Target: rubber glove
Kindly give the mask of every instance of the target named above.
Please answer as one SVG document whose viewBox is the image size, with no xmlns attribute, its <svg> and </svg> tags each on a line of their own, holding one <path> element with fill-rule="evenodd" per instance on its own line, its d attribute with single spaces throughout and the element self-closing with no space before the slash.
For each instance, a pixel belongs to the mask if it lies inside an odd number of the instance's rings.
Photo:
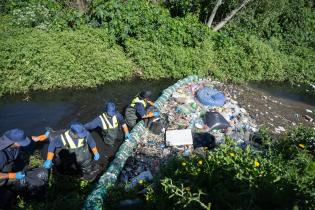
<svg viewBox="0 0 315 210">
<path fill-rule="evenodd" d="M 100 156 L 100 154 L 98 152 L 94 154 L 94 159 L 95 161 L 99 160 Z"/>
<path fill-rule="evenodd" d="M 50 133 L 50 130 L 47 130 L 44 135 L 48 137 L 49 137 Z"/>
<path fill-rule="evenodd" d="M 25 176 L 24 172 L 17 172 L 16 175 L 16 180 L 20 180 L 24 178 L 25 178 Z"/>
<path fill-rule="evenodd" d="M 44 168 L 49 169 L 52 167 L 52 160 L 46 160 L 43 165 Z"/>
<path fill-rule="evenodd" d="M 159 112 L 155 112 L 153 113 L 154 117 L 159 117 L 160 115 L 160 113 Z"/>
<path fill-rule="evenodd" d="M 50 130 L 47 130 L 45 133 L 45 134 L 38 136 L 31 136 L 31 139 L 36 142 L 40 141 L 44 141 L 45 140 L 49 137 L 50 133 Z"/>
<path fill-rule="evenodd" d="M 130 133 L 126 133 L 128 134 L 125 134 L 125 140 L 127 140 L 131 138 L 131 134 Z"/>
</svg>

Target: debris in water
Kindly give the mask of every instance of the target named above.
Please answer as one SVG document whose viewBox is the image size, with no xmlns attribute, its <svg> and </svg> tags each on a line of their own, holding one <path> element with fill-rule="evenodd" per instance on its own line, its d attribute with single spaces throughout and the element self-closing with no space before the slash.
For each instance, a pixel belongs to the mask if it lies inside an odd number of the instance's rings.
<svg viewBox="0 0 315 210">
<path fill-rule="evenodd" d="M 278 133 L 278 134 L 286 131 L 284 127 L 280 126 L 279 125 L 276 129 L 275 127 L 275 132 Z"/>
<path fill-rule="evenodd" d="M 135 183 L 141 173 L 149 170 L 153 177 L 159 171 L 160 165 L 164 163 L 170 158 L 175 155 L 179 155 L 188 156 L 204 147 L 212 148 L 225 142 L 225 138 L 229 137 L 234 140 L 241 147 L 245 147 L 251 136 L 259 129 L 255 121 L 244 108 L 240 106 L 238 102 L 232 99 L 233 96 L 237 97 L 238 92 L 232 93 L 229 91 L 221 91 L 224 95 L 225 101 L 224 105 L 215 107 L 204 105 L 197 100 L 196 95 L 197 91 L 206 87 L 219 90 L 224 89 L 224 84 L 219 82 L 204 79 L 197 82 L 191 83 L 181 87 L 174 92 L 166 104 L 160 109 L 161 115 L 168 122 L 163 132 L 157 135 L 147 131 L 139 141 L 134 153 L 128 160 L 125 167 L 122 171 L 120 180 L 123 182 Z M 210 129 L 207 124 L 207 113 L 216 112 L 227 122 L 226 126 L 220 126 Z M 207 141 L 201 143 L 194 138 L 202 138 L 204 133 L 211 137 L 206 137 Z M 170 139 L 169 133 L 175 132 L 176 138 Z M 284 130 L 283 126 L 280 130 Z"/>
<path fill-rule="evenodd" d="M 310 121 L 308 122 L 313 122 L 313 118 L 307 115 L 302 116 L 306 119 L 304 120 Z"/>
</svg>

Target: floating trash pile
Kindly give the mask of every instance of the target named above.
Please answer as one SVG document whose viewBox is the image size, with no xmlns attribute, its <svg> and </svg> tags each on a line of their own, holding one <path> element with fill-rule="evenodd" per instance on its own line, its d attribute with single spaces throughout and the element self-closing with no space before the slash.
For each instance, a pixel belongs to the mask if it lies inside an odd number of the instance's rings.
<svg viewBox="0 0 315 210">
<path fill-rule="evenodd" d="M 155 134 L 147 130 L 138 143 L 136 150 L 128 160 L 120 176 L 120 181 L 124 183 L 131 183 L 131 187 L 141 180 L 145 180 L 150 181 L 155 173 L 159 172 L 159 166 L 169 159 L 172 155 L 179 154 L 185 156 L 189 156 L 196 148 L 203 147 L 207 147 L 211 148 L 223 143 L 226 137 L 234 139 L 239 146 L 243 147 L 249 142 L 254 133 L 258 131 L 258 127 L 254 119 L 252 119 L 245 109 L 240 107 L 237 101 L 233 100 L 229 93 L 217 91 L 217 87 L 224 85 L 222 83 L 208 79 L 204 79 L 197 82 L 190 83 L 177 89 L 169 100 L 160 110 L 162 117 L 160 121 L 166 121 L 165 125 L 161 132 Z"/>
</svg>

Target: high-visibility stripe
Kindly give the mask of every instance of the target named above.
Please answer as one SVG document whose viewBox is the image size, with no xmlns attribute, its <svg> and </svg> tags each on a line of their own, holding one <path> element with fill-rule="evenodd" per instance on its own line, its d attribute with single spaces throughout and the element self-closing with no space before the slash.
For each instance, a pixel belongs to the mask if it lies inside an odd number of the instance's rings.
<svg viewBox="0 0 315 210">
<path fill-rule="evenodd" d="M 61 139 L 64 146 L 67 145 L 67 141 L 64 136 L 65 135 L 61 134 Z"/>
<path fill-rule="evenodd" d="M 105 113 L 103 113 L 103 114 L 99 116 L 101 120 L 103 128 L 105 131 L 108 127 L 110 129 L 117 128 L 118 126 L 118 121 L 116 116 L 114 115 L 112 118 L 113 124 L 110 123 Z"/>
<path fill-rule="evenodd" d="M 136 103 L 140 103 L 143 104 L 144 108 L 146 108 L 147 102 L 146 104 L 145 100 L 138 99 L 140 98 L 138 97 L 137 97 L 133 99 L 130 106 L 133 107 L 135 107 Z"/>
<path fill-rule="evenodd" d="M 79 148 L 83 146 L 84 146 L 85 139 L 83 138 L 77 139 L 78 143 L 77 147 L 73 139 L 70 135 L 69 130 L 65 132 L 64 135 L 61 135 L 61 139 L 63 143 L 64 146 L 66 146 L 68 142 L 70 149 L 74 149 Z"/>
<path fill-rule="evenodd" d="M 99 116 L 99 117 L 101 120 L 103 129 L 106 130 L 107 128 L 107 126 L 105 120 L 104 120 L 102 115 Z"/>
<path fill-rule="evenodd" d="M 109 128 L 112 128 L 110 129 L 118 127 L 118 121 L 116 115 L 113 116 L 112 119 L 113 124 L 111 124 L 105 114 L 103 114 L 104 118 L 105 119 L 109 126 Z"/>
</svg>

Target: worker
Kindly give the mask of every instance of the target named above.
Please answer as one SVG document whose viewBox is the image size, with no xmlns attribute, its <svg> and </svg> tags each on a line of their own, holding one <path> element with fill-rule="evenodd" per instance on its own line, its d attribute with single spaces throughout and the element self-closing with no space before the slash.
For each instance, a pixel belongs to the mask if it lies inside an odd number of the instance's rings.
<svg viewBox="0 0 315 210">
<path fill-rule="evenodd" d="M 29 138 L 25 134 L 23 130 L 19 129 L 12 129 L 4 133 L 4 135 L 0 137 L 0 199 L 0 209 L 5 208 L 13 197 L 14 193 L 10 188 L 14 188 L 23 191 L 28 190 L 27 188 L 33 187 L 31 184 L 35 182 L 44 185 L 44 180 L 38 182 L 38 179 L 44 178 L 48 181 L 48 174 L 47 170 L 39 168 L 35 173 L 27 173 L 27 177 L 25 172 L 19 171 L 14 172 L 16 168 L 16 162 L 20 153 L 22 147 L 28 146 L 31 142 Z M 38 176 L 39 172 L 42 175 Z M 30 180 L 32 183 L 29 183 Z M 34 190 L 34 188 L 31 189 Z"/>
<path fill-rule="evenodd" d="M 73 161 L 79 168 L 82 174 L 84 179 L 88 181 L 93 181 L 97 176 L 96 172 L 92 168 L 92 164 L 91 155 L 88 146 L 90 147 L 94 155 L 94 159 L 95 161 L 99 160 L 100 156 L 98 151 L 96 145 L 95 141 L 92 136 L 84 127 L 81 123 L 72 123 L 69 130 L 67 130 L 53 139 L 50 139 L 50 142 L 48 148 L 47 158 L 42 167 L 49 169 L 52 167 L 53 161 L 61 165 L 62 159 L 60 156 L 61 151 L 67 151 L 70 155 L 75 157 Z M 31 138 L 35 141 L 42 141 L 48 138 L 50 134 L 49 131 L 42 135 L 37 137 L 35 136 Z M 54 159 L 55 153 L 59 155 Z"/>
<path fill-rule="evenodd" d="M 1 174 L 0 172 L 1 183 L 7 182 L 9 180 L 20 180 L 24 178 L 25 176 L 26 175 L 22 172 L 18 172 L 14 173 L 12 172 L 8 172 L 10 171 L 12 167 L 12 163 L 16 160 L 18 156 L 20 151 L 20 146 L 25 147 L 29 145 L 31 141 L 27 136 L 26 138 L 24 131 L 23 131 L 19 129 L 13 129 L 6 132 L 5 133 L 0 139 L 0 166 Z"/>
<path fill-rule="evenodd" d="M 116 140 L 119 139 L 121 130 L 120 129 L 121 126 L 125 136 L 125 140 L 129 139 L 130 135 L 129 130 L 122 115 L 116 110 L 116 106 L 113 102 L 109 102 L 105 104 L 105 112 L 100 115 L 90 122 L 89 122 L 84 125 L 86 129 L 91 130 L 96 129 L 94 128 L 100 127 L 102 130 L 103 138 L 106 144 L 111 145 L 109 146 L 113 147 Z"/>
<path fill-rule="evenodd" d="M 150 106 L 154 106 L 154 102 L 150 101 L 151 91 L 142 91 L 133 99 L 130 105 L 126 108 L 125 113 L 126 121 L 129 127 L 133 128 L 139 120 L 161 116 L 159 112 L 149 112 L 148 109 Z"/>
</svg>

